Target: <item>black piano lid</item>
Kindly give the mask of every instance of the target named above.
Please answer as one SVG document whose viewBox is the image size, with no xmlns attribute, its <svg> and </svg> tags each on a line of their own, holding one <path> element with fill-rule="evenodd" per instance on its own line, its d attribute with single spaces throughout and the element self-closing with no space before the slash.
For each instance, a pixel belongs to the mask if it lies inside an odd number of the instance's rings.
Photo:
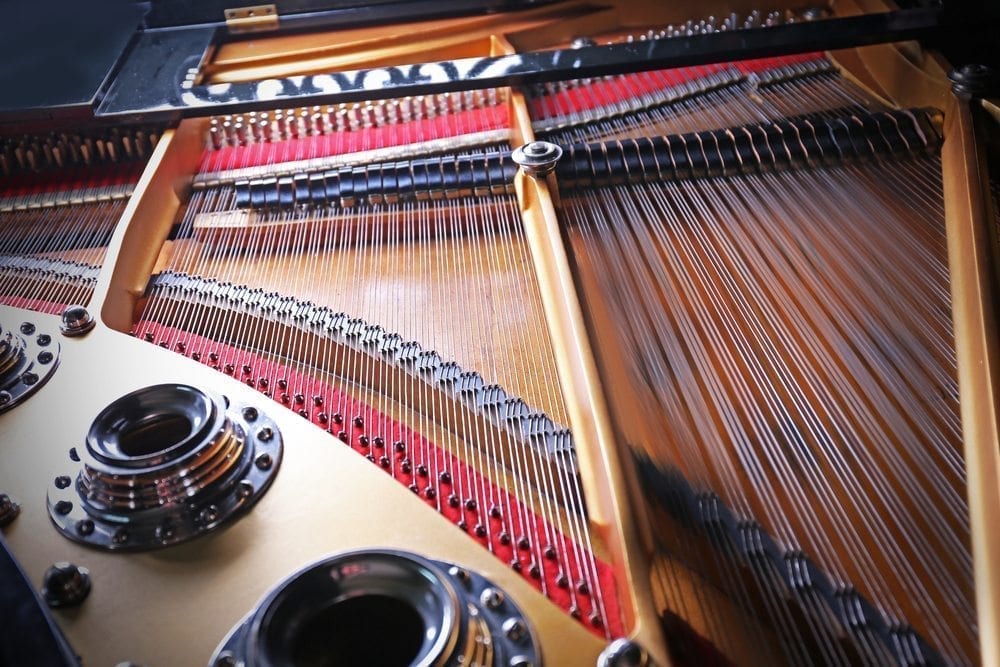
<svg viewBox="0 0 1000 667">
<path fill-rule="evenodd" d="M 0 29 L 0 120 L 15 118 L 41 119 L 71 117 L 90 117 L 93 107 L 110 81 L 123 54 L 141 22 L 145 8 L 133 2 L 106 0 L 13 0 L 4 3 Z"/>
<path fill-rule="evenodd" d="M 431 63 L 261 81 L 200 86 L 195 76 L 203 51 L 184 45 L 182 31 L 150 31 L 143 35 L 99 109 L 98 115 L 130 120 L 173 120 L 185 116 L 199 116 L 306 105 L 335 103 L 533 83 L 717 62 L 720 57 L 731 60 L 790 54 L 807 50 L 828 50 L 926 37 L 941 29 L 942 8 L 927 7 L 746 30 L 572 49 L 524 53 L 511 56 L 468 58 Z"/>
</svg>

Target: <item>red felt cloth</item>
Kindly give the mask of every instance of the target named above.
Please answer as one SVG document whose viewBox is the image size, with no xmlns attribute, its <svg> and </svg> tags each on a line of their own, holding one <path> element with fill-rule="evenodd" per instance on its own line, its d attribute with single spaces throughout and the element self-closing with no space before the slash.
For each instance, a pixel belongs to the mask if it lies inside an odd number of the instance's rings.
<svg viewBox="0 0 1000 667">
<path fill-rule="evenodd" d="M 145 165 L 145 161 L 131 161 L 114 164 L 105 164 L 89 166 L 72 167 L 34 172 L 19 172 L 4 178 L 0 187 L 0 198 L 5 198 L 40 194 L 117 186 L 137 183 Z"/>
<path fill-rule="evenodd" d="M 322 135 L 291 138 L 279 141 L 251 143 L 245 146 L 224 146 L 218 150 L 208 150 L 203 157 L 201 172 L 212 172 L 338 155 L 389 147 L 404 146 L 419 142 L 458 136 L 509 127 L 507 105 L 500 105 L 446 114 L 431 118 L 342 131 L 331 131 Z"/>
<path fill-rule="evenodd" d="M 493 482 L 477 470 L 424 436 L 310 374 L 305 368 L 276 363 L 262 356 L 146 320 L 135 324 L 135 336 L 173 350 L 233 376 L 273 398 L 331 434 L 331 442 L 346 446 L 365 456 L 424 501 L 515 570 L 559 606 L 576 616 L 598 636 L 620 637 L 624 630 L 611 566 L 595 558 L 571 536 L 561 534 L 544 509 L 522 501 Z M 488 470 L 489 454 L 471 445 L 463 457 Z M 370 503 L 374 512 L 386 510 L 376 498 Z M 454 493 L 457 505 L 448 502 Z"/>
<path fill-rule="evenodd" d="M 630 99 L 708 77 L 712 74 L 734 67 L 745 75 L 791 65 L 825 59 L 821 53 L 808 53 L 788 56 L 765 58 L 707 65 L 621 75 L 610 80 L 596 80 L 584 86 L 573 87 L 554 94 L 540 96 L 530 100 L 530 109 L 533 119 L 545 119 L 578 113 L 597 107 L 613 106 L 624 99 Z"/>
</svg>

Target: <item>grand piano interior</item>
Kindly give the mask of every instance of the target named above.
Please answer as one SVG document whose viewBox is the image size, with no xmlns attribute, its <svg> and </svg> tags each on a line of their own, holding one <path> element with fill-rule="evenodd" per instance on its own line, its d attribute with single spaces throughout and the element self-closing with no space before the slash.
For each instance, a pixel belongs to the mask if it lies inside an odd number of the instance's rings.
<svg viewBox="0 0 1000 667">
<path fill-rule="evenodd" d="M 1000 28 L 996 8 L 836 0 L 829 5 L 774 7 L 742 2 L 627 3 L 623 0 L 303 1 L 251 6 L 235 1 L 12 4 L 5 26 L 0 88 L 0 665 L 484 665 L 1000 665 L 1000 470 L 996 301 L 1000 222 L 1000 71 L 991 38 Z"/>
</svg>

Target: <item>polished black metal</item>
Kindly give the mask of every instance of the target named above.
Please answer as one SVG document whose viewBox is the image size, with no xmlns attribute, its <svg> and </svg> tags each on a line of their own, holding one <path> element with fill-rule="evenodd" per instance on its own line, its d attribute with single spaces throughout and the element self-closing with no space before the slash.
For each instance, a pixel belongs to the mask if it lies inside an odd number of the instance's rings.
<svg viewBox="0 0 1000 667">
<path fill-rule="evenodd" d="M 275 423 L 258 409 L 188 385 L 166 384 L 139 389 L 114 401 L 96 417 L 87 435 L 85 451 L 76 453 L 81 462 L 55 474 L 48 493 L 49 516 L 59 531 L 69 539 L 109 550 L 149 550 L 179 543 L 212 531 L 248 511 L 260 499 L 275 478 L 282 458 L 282 439 Z"/>
<path fill-rule="evenodd" d="M 50 607 L 57 608 L 79 606 L 89 596 L 91 589 L 91 577 L 88 569 L 69 562 L 56 562 L 47 569 L 43 577 L 42 596 Z"/>
<path fill-rule="evenodd" d="M 477 665 L 504 667 L 513 664 L 541 666 L 541 655 L 525 615 L 504 591 L 478 573 L 444 562 L 397 550 L 366 550 L 341 554 L 321 560 L 292 575 L 269 593 L 217 648 L 210 664 L 214 666 L 238 665 L 265 667 L 294 664 L 329 664 L 333 656 L 339 664 L 363 664 L 381 667 L 415 667 Z"/>
<path fill-rule="evenodd" d="M 296 105 L 326 104 L 544 82 L 702 64 L 712 62 L 852 47 L 924 37 L 941 28 L 942 8 L 929 7 L 725 32 L 492 57 L 485 57 L 262 81 L 196 86 L 191 71 L 195 71 L 211 35 L 202 34 L 185 47 L 186 31 L 152 31 L 143 35 L 98 111 L 98 116 L 171 120 L 181 117 L 268 110 Z"/>
<path fill-rule="evenodd" d="M 32 321 L 23 321 L 15 327 L 9 322 L 0 321 L 0 414 L 13 408 L 31 396 L 45 384 L 55 371 L 59 364 L 60 354 L 60 345 L 52 339 L 50 334 L 38 330 Z"/>
</svg>

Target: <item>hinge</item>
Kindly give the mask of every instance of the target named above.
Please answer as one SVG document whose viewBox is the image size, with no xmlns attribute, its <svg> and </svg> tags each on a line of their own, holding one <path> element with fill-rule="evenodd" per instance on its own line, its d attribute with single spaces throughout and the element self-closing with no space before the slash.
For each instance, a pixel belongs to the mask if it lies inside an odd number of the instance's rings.
<svg viewBox="0 0 1000 667">
<path fill-rule="evenodd" d="M 242 33 L 272 30 L 279 28 L 279 18 L 276 6 L 273 4 L 261 5 L 225 9 L 224 13 L 227 27 L 230 33 Z"/>
</svg>

